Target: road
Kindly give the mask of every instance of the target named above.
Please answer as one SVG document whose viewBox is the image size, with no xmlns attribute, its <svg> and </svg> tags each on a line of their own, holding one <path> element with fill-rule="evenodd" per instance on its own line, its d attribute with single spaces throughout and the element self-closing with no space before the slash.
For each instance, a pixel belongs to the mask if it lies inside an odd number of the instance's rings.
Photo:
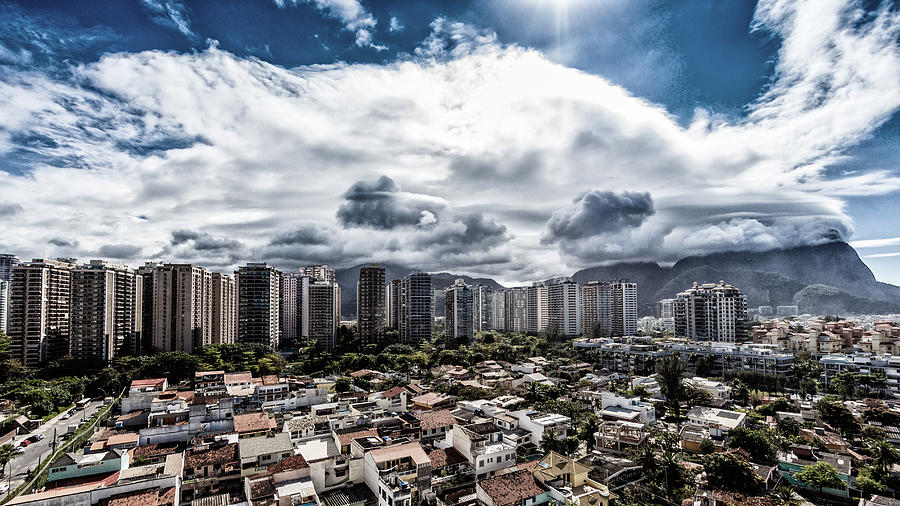
<svg viewBox="0 0 900 506">
<path fill-rule="evenodd" d="M 83 411 L 77 411 L 70 419 L 62 419 L 64 412 L 43 424 L 32 432 L 15 436 L 11 442 L 14 446 L 18 447 L 20 442 L 35 434 L 44 434 L 44 439 L 26 446 L 24 453 L 17 455 L 11 462 L 12 473 L 9 473 L 9 463 L 7 467 L 7 475 L 3 477 L 10 486 L 10 492 L 25 482 L 27 471 L 37 468 L 41 460 L 49 455 L 53 449 L 54 428 L 58 438 L 67 432 L 69 425 L 80 423 L 84 420 L 88 420 L 93 414 L 103 406 L 102 401 L 91 401 Z"/>
</svg>

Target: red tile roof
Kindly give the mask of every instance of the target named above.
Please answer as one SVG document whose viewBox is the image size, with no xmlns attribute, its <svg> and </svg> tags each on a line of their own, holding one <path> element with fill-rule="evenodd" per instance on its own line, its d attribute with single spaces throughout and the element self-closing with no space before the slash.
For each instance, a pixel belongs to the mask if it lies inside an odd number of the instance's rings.
<svg viewBox="0 0 900 506">
<path fill-rule="evenodd" d="M 431 461 L 432 470 L 443 468 L 443 467 L 457 465 L 467 461 L 467 459 L 458 451 L 452 447 L 447 447 L 449 448 L 435 450 L 428 454 L 428 456 Z"/>
<path fill-rule="evenodd" d="M 349 445 L 355 438 L 378 436 L 377 430 L 373 429 L 368 429 L 359 431 L 342 434 L 338 434 L 338 438 L 341 446 Z"/>
<path fill-rule="evenodd" d="M 167 381 L 166 378 L 156 378 L 152 379 L 133 380 L 131 384 L 131 388 L 161 387 Z"/>
<path fill-rule="evenodd" d="M 230 463 L 234 463 L 239 461 L 239 452 L 237 443 L 231 443 L 216 447 L 211 447 L 199 450 L 195 449 L 189 450 L 185 453 L 184 468 L 195 468 L 204 467 L 208 465 L 221 466 Z"/>
<path fill-rule="evenodd" d="M 255 432 L 262 432 L 275 429 L 277 424 L 274 418 L 270 418 L 266 412 L 253 412 L 234 416 L 234 430 L 239 434 L 243 434 Z"/>
<path fill-rule="evenodd" d="M 300 453 L 267 467 L 267 472 L 273 474 L 289 470 L 301 469 L 305 469 L 310 467 L 305 459 Z"/>
<path fill-rule="evenodd" d="M 225 384 L 252 383 L 252 374 L 249 372 L 240 372 L 236 373 L 225 373 Z"/>
<path fill-rule="evenodd" d="M 546 491 L 539 485 L 531 472 L 524 470 L 518 471 L 489 478 L 478 482 L 477 486 L 482 488 L 486 494 L 492 498 L 495 506 L 506 506 L 516 504 L 526 499 L 535 497 Z"/>
<path fill-rule="evenodd" d="M 396 386 L 392 388 L 385 391 L 381 393 L 381 397 L 385 399 L 389 399 L 398 396 L 402 393 L 408 391 L 404 387 L 400 386 Z"/>
<path fill-rule="evenodd" d="M 442 410 L 417 412 L 413 414 L 421 423 L 421 428 L 423 431 L 442 427 L 450 427 L 456 423 L 456 420 L 449 409 L 444 409 Z"/>
</svg>

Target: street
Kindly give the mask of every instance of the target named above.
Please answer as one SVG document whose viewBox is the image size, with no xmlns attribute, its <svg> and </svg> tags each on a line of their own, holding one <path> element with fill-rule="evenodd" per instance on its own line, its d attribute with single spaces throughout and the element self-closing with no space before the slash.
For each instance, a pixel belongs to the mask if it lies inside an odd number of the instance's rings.
<svg viewBox="0 0 900 506">
<path fill-rule="evenodd" d="M 58 438 L 66 433 L 69 425 L 81 424 L 83 420 L 87 420 L 103 405 L 102 401 L 91 401 L 84 410 L 75 412 L 72 417 L 63 420 L 64 412 L 51 419 L 32 432 L 16 436 L 9 442 L 17 448 L 21 441 L 35 434 L 42 434 L 44 439 L 33 443 L 25 447 L 25 452 L 16 456 L 7 466 L 7 474 L 3 478 L 11 485 L 8 493 L 14 490 L 25 481 L 27 471 L 35 469 L 43 458 L 46 458 L 53 448 L 54 428 Z M 11 465 L 11 473 L 8 472 Z"/>
</svg>

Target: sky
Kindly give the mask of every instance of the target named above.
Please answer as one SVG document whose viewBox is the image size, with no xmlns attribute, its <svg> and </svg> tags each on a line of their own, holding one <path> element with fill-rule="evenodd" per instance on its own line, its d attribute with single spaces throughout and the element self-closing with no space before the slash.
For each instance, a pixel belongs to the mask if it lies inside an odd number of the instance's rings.
<svg viewBox="0 0 900 506">
<path fill-rule="evenodd" d="M 448 1 L 286 0 L 161 0 L 0 2 L 0 250 L 30 257 L 106 258 L 138 266 L 146 260 L 188 261 L 226 272 L 248 261 L 266 261 L 288 271 L 313 262 L 345 267 L 371 261 L 491 277 L 507 284 L 564 275 L 583 267 L 627 261 L 673 262 L 685 256 L 728 251 L 761 251 L 842 240 L 852 243 L 879 280 L 900 284 L 900 9 L 897 3 L 829 0 L 702 2 L 549 0 Z"/>
</svg>

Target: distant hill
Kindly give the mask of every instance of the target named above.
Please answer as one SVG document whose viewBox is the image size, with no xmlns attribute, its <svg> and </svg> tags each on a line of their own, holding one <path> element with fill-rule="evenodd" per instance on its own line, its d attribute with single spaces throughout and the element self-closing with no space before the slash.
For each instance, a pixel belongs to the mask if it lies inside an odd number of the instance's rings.
<svg viewBox="0 0 900 506">
<path fill-rule="evenodd" d="M 591 280 L 628 279 L 638 283 L 638 296 L 641 314 L 651 314 L 656 300 L 669 298 L 689 287 L 694 282 L 715 282 L 723 280 L 738 287 L 746 294 L 751 308 L 763 305 L 799 305 L 801 311 L 814 314 L 871 313 L 900 312 L 900 287 L 879 282 L 850 245 L 839 242 L 815 246 L 809 246 L 763 252 L 737 252 L 688 257 L 678 261 L 670 268 L 660 267 L 653 263 L 627 264 L 589 268 L 576 272 L 573 276 L 580 284 Z"/>
<path fill-rule="evenodd" d="M 594 280 L 626 279 L 638 283 L 639 314 L 654 314 L 656 301 L 672 297 L 691 286 L 693 282 L 715 282 L 723 280 L 738 287 L 747 295 L 749 308 L 764 305 L 798 305 L 801 311 L 814 314 L 882 313 L 900 312 L 900 287 L 877 281 L 873 274 L 850 245 L 840 242 L 764 252 L 736 252 L 687 257 L 666 268 L 652 262 L 623 263 L 588 268 L 575 272 L 572 277 L 581 284 Z M 356 315 L 356 287 L 361 265 L 335 271 L 342 291 L 342 315 L 351 318 Z M 498 290 L 503 287 L 491 278 L 476 278 L 444 272 L 431 274 L 435 290 L 443 290 L 460 277 L 470 284 L 482 284 Z M 415 269 L 394 264 L 379 264 L 385 267 L 387 281 L 405 276 Z M 443 316 L 443 298 L 439 292 L 435 303 L 436 315 Z"/>
</svg>

